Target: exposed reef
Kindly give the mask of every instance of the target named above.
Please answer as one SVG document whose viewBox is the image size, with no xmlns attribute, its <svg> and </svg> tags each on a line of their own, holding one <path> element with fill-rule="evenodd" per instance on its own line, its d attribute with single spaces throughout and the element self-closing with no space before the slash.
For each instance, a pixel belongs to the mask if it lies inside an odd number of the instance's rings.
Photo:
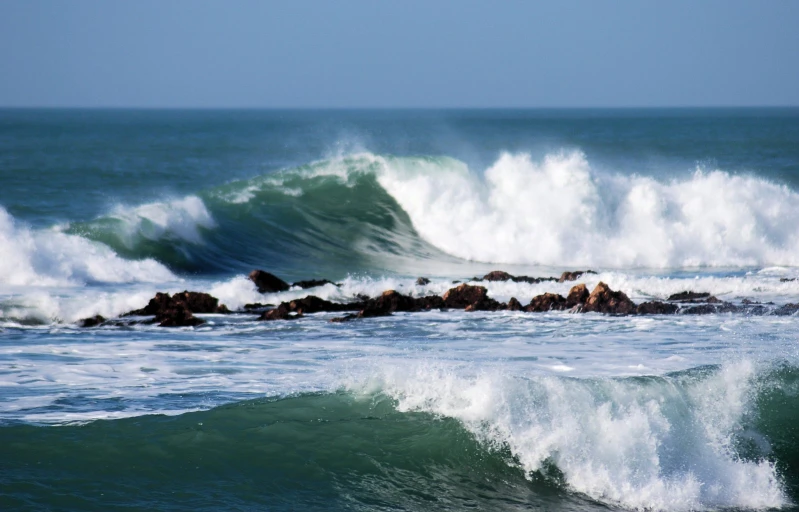
<svg viewBox="0 0 799 512">
<path fill-rule="evenodd" d="M 417 312 L 430 310 L 499 311 L 521 311 L 531 313 L 555 311 L 568 311 L 572 313 L 597 313 L 609 315 L 698 315 L 728 313 L 791 315 L 799 313 L 799 304 L 791 303 L 772 308 L 745 298 L 738 304 L 723 301 L 707 292 L 684 291 L 670 295 L 666 300 L 653 300 L 635 304 L 623 291 L 613 290 L 601 280 L 590 292 L 585 283 L 575 284 L 565 296 L 548 292 L 532 297 L 526 305 L 513 296 L 505 304 L 489 296 L 486 286 L 452 281 L 459 284 L 442 294 L 417 297 L 403 294 L 395 290 L 388 290 L 376 297 L 357 295 L 349 302 L 333 302 L 314 295 L 282 302 L 277 305 L 257 303 L 246 304 L 237 314 L 257 314 L 260 321 L 295 320 L 309 314 L 324 312 L 347 313 L 346 315 L 332 318 L 331 322 L 346 322 L 358 319 L 389 316 L 397 312 Z M 127 312 L 123 317 L 138 316 L 153 317 L 145 320 L 107 319 L 99 315 L 79 320 L 77 324 L 82 327 L 94 327 L 102 325 L 127 325 L 137 323 L 155 323 L 163 327 L 197 326 L 206 322 L 194 314 L 226 314 L 231 312 L 218 299 L 206 293 L 185 291 L 171 295 L 158 292 L 143 308 Z M 262 270 L 255 270 L 248 275 L 260 293 L 279 293 L 299 288 L 306 289 L 328 285 L 341 286 L 327 279 L 310 279 L 289 284 L 273 274 Z M 587 274 L 597 274 L 590 270 L 565 272 L 559 277 L 515 276 L 497 269 L 479 278 L 474 278 L 472 282 L 562 283 L 576 280 Z M 421 276 L 414 284 L 427 287 L 432 281 Z"/>
</svg>

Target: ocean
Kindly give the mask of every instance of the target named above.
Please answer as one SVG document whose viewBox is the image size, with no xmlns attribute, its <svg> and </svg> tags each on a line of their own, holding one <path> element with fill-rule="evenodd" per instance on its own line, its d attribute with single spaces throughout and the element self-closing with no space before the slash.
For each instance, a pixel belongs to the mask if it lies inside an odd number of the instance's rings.
<svg viewBox="0 0 799 512">
<path fill-rule="evenodd" d="M 799 119 L 798 108 L 742 109 L 395 110 L 0 110 L 0 511 L 227 510 L 799 510 Z M 261 321 L 252 304 L 278 304 L 311 295 L 342 304 L 394 290 L 415 297 L 441 295 L 462 283 L 485 287 L 489 298 L 526 304 L 544 292 L 565 295 L 578 282 L 593 290 L 601 281 L 636 302 L 665 301 L 679 306 L 677 314 L 432 310 L 331 322 L 342 313 L 318 312 L 294 320 Z M 233 312 L 196 314 L 206 323 L 188 327 L 163 327 L 122 316 L 146 305 L 156 292 L 176 293 L 186 290 L 210 293 Z M 260 293 L 247 274 L 261 268 L 290 283 L 314 278 L 333 281 L 313 288 Z M 564 271 L 593 270 L 575 280 L 479 280 L 495 269 L 517 275 L 558 278 Z M 671 296 L 686 291 L 712 295 L 696 302 L 679 302 Z M 98 315 L 111 320 L 81 328 L 81 320 Z"/>
</svg>

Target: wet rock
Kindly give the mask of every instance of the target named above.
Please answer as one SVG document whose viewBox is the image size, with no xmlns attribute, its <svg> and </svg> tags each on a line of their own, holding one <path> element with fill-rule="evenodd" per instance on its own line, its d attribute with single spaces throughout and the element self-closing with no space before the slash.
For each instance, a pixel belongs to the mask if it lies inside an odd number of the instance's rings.
<svg viewBox="0 0 799 512">
<path fill-rule="evenodd" d="M 259 312 L 267 308 L 274 307 L 274 304 L 252 303 L 247 303 L 241 308 L 245 311 L 250 312 L 254 311 Z"/>
<path fill-rule="evenodd" d="M 148 303 L 144 308 L 131 311 L 122 316 L 129 316 L 133 315 L 142 316 L 157 316 L 162 315 L 171 310 L 184 308 L 193 313 L 229 313 L 228 308 L 224 305 L 220 305 L 218 299 L 206 293 L 198 292 L 183 291 L 170 296 L 169 294 L 158 292 Z"/>
<path fill-rule="evenodd" d="M 482 280 L 493 282 L 494 281 L 506 281 L 511 280 L 515 277 L 506 272 L 497 270 L 489 273 L 483 276 Z"/>
<path fill-rule="evenodd" d="M 155 322 L 162 327 L 172 327 L 195 326 L 206 323 L 202 319 L 194 317 L 190 309 L 184 303 L 176 302 L 169 308 L 158 313 L 155 317 Z"/>
<path fill-rule="evenodd" d="M 779 282 L 791 282 L 796 281 L 796 278 L 780 278 Z"/>
<path fill-rule="evenodd" d="M 559 311 L 567 309 L 567 305 L 566 298 L 558 294 L 548 293 L 544 293 L 533 298 L 529 304 L 523 309 L 528 312 L 536 312 Z"/>
<path fill-rule="evenodd" d="M 228 313 L 230 312 L 225 305 L 219 305 L 218 299 L 206 293 L 198 292 L 183 291 L 175 294 L 171 298 L 173 303 L 180 302 L 184 304 L 193 313 Z"/>
<path fill-rule="evenodd" d="M 318 280 L 313 279 L 311 280 L 305 280 L 296 282 L 291 285 L 291 287 L 298 287 L 303 289 L 307 289 L 326 285 L 327 284 L 331 284 L 336 285 L 333 282 L 326 279 Z"/>
<path fill-rule="evenodd" d="M 354 320 L 360 317 L 356 314 L 349 314 L 342 317 L 335 317 L 330 320 L 330 322 L 335 323 L 342 323 Z"/>
<path fill-rule="evenodd" d="M 684 302 L 702 300 L 704 302 L 711 297 L 709 293 L 703 293 L 688 291 L 683 291 L 669 296 L 667 300 L 670 301 Z"/>
<path fill-rule="evenodd" d="M 289 320 L 297 319 L 303 317 L 302 313 L 294 312 L 291 309 L 290 304 L 286 302 L 283 302 L 274 308 L 263 312 L 258 319 L 260 321 Z"/>
<path fill-rule="evenodd" d="M 587 274 L 595 274 L 597 273 L 589 269 L 584 271 L 574 271 L 568 272 L 570 271 L 563 272 L 558 281 L 558 282 L 562 283 L 568 281 L 574 281 L 581 277 L 582 275 Z"/>
<path fill-rule="evenodd" d="M 510 311 L 521 311 L 523 308 L 522 304 L 514 297 L 511 297 L 511 298 L 508 302 L 505 309 L 509 310 Z"/>
<path fill-rule="evenodd" d="M 735 313 L 740 312 L 742 308 L 730 303 L 720 301 L 720 303 L 701 304 L 685 308 L 681 312 L 682 314 L 691 315 L 722 314 L 720 313 Z"/>
<path fill-rule="evenodd" d="M 496 310 L 499 306 L 498 302 L 488 297 L 486 288 L 481 286 L 475 286 L 466 284 L 462 284 L 457 287 L 449 290 L 443 295 L 443 300 L 446 307 L 456 309 L 465 309 L 471 306 L 470 311 L 481 310 Z"/>
<path fill-rule="evenodd" d="M 270 273 L 262 270 L 253 270 L 248 277 L 250 280 L 254 282 L 257 288 L 260 293 L 272 293 L 286 291 L 290 288 L 289 284 Z"/>
<path fill-rule="evenodd" d="M 413 311 L 417 310 L 416 302 L 412 297 L 401 294 L 394 290 L 387 290 L 380 296 L 367 302 L 365 306 L 360 312 L 358 316 L 363 318 L 368 317 L 383 316 L 387 316 L 397 311 Z"/>
<path fill-rule="evenodd" d="M 566 304 L 567 308 L 571 308 L 580 304 L 585 303 L 588 299 L 590 295 L 587 288 L 585 284 L 579 284 L 572 287 L 569 292 L 568 296 L 566 298 Z"/>
<path fill-rule="evenodd" d="M 349 304 L 335 303 L 320 298 L 316 296 L 311 295 L 300 299 L 294 300 L 288 303 L 290 311 L 302 314 L 307 314 L 321 312 L 333 312 L 359 310 L 362 306 L 362 303 Z"/>
<path fill-rule="evenodd" d="M 443 298 L 439 296 L 435 295 L 433 296 L 429 296 L 417 298 L 415 300 L 416 305 L 417 309 L 421 310 L 442 309 L 446 307 Z"/>
<path fill-rule="evenodd" d="M 418 277 L 415 284 L 418 286 L 424 286 L 430 284 L 431 280 L 425 277 Z"/>
<path fill-rule="evenodd" d="M 77 322 L 79 327 L 87 328 L 94 327 L 106 322 L 106 318 L 98 314 L 92 317 L 82 319 Z"/>
<path fill-rule="evenodd" d="M 799 310 L 799 304 L 789 303 L 779 307 L 773 311 L 773 314 L 779 316 L 788 316 L 796 314 Z"/>
<path fill-rule="evenodd" d="M 680 309 L 676 304 L 658 301 L 651 301 L 639 304 L 636 308 L 635 313 L 639 315 L 656 315 L 675 314 Z"/>
<path fill-rule="evenodd" d="M 636 306 L 622 291 L 613 291 L 604 282 L 600 282 L 591 293 L 582 308 L 581 312 L 596 312 L 610 314 L 626 315 L 635 312 Z"/>
</svg>

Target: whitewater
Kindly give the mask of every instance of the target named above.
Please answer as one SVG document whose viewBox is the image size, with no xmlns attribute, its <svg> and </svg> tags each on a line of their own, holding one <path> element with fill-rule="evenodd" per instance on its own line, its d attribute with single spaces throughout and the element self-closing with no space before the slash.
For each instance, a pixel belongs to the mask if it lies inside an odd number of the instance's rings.
<svg viewBox="0 0 799 512">
<path fill-rule="evenodd" d="M 173 493 L 202 509 L 382 509 L 739 510 L 794 509 L 799 498 L 799 440 L 794 432 L 799 381 L 799 143 L 799 113 L 790 109 L 656 111 L 228 112 L 0 111 L 0 508 L 7 509 L 118 509 L 135 499 L 145 509 L 179 509 Z M 342 304 L 394 290 L 415 298 L 442 295 L 461 283 L 485 287 L 489 298 L 505 303 L 551 293 L 566 296 L 575 284 L 608 285 L 636 302 L 666 301 L 683 291 L 709 293 L 733 313 L 686 314 L 688 302 L 674 315 L 604 315 L 599 313 L 436 310 L 333 323 L 340 313 L 323 312 L 288 321 L 259 321 L 261 310 L 310 295 Z M 198 313 L 203 325 L 173 328 L 126 320 L 126 313 L 144 307 L 157 292 L 177 293 L 187 290 L 209 293 L 233 313 Z M 262 268 L 286 280 L 329 279 L 316 286 L 261 293 L 247 275 Z M 481 280 L 492 270 L 548 279 L 513 282 Z M 563 271 L 592 270 L 573 281 L 557 281 Z M 96 327 L 80 327 L 95 314 L 111 320 Z"/>
</svg>

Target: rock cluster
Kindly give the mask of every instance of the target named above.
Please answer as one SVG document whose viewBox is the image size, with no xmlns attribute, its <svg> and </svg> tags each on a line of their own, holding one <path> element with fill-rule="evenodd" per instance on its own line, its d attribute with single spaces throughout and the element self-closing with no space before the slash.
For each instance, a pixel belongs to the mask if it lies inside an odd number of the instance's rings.
<svg viewBox="0 0 799 512">
<path fill-rule="evenodd" d="M 124 316 L 154 316 L 154 322 L 163 327 L 194 326 L 204 323 L 202 319 L 194 317 L 193 313 L 230 313 L 226 306 L 220 305 L 218 299 L 206 293 L 185 291 L 171 295 L 164 293 L 157 293 L 144 308 L 129 312 Z"/>
<path fill-rule="evenodd" d="M 413 297 L 394 290 L 387 290 L 377 297 L 357 296 L 354 302 L 344 303 L 332 302 L 313 295 L 272 306 L 268 304 L 246 304 L 241 312 L 260 314 L 258 320 L 268 321 L 298 319 L 307 314 L 322 312 L 351 312 L 344 316 L 333 318 L 332 322 L 343 322 L 361 318 L 388 316 L 396 312 L 415 312 L 436 309 L 459 309 L 467 311 L 517 311 L 532 312 L 569 311 L 575 313 L 597 313 L 613 315 L 662 315 L 679 313 L 697 315 L 717 313 L 744 312 L 748 314 L 761 314 L 790 315 L 799 313 L 799 304 L 787 304 L 771 310 L 760 304 L 745 299 L 740 306 L 720 300 L 708 293 L 685 291 L 671 295 L 664 301 L 649 301 L 636 305 L 623 291 L 615 291 L 602 281 L 590 292 L 585 284 L 578 284 L 572 287 L 566 297 L 552 292 L 534 296 L 526 306 L 513 296 L 507 303 L 502 303 L 488 296 L 487 287 L 462 283 L 439 296 Z M 195 326 L 205 322 L 193 314 L 231 312 L 216 299 L 207 293 L 184 291 L 176 294 L 157 293 L 144 308 L 132 311 L 122 316 L 152 316 L 146 323 L 157 323 L 162 327 Z M 254 270 L 249 276 L 261 293 L 274 293 L 296 288 L 306 289 L 335 283 L 326 279 L 299 281 L 291 285 L 274 275 L 262 270 Z M 564 272 L 559 278 L 545 277 L 514 276 L 504 271 L 493 271 L 474 281 L 507 281 L 533 283 L 574 281 L 584 274 L 595 272 L 583 271 Z M 103 324 L 120 325 L 142 321 L 108 320 L 98 315 L 78 321 L 81 327 L 92 327 Z M 415 282 L 420 287 L 430 283 L 429 279 L 421 277 Z"/>
</svg>

